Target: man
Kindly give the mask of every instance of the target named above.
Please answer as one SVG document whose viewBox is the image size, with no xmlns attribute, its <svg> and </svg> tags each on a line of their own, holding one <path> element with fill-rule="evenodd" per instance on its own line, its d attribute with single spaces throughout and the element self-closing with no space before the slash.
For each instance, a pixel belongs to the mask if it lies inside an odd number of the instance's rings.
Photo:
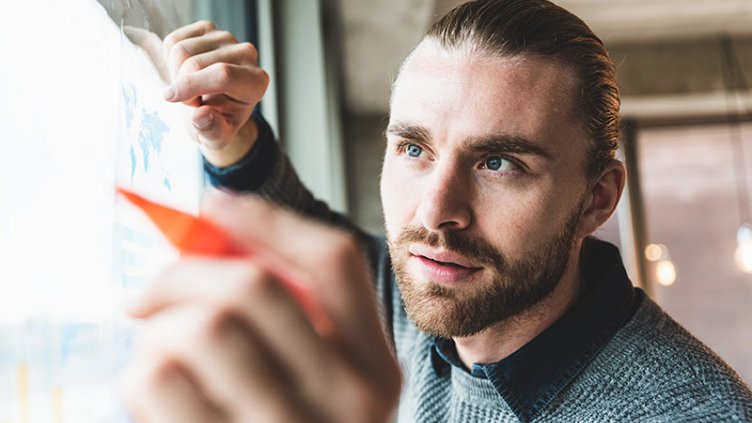
<svg viewBox="0 0 752 423">
<path fill-rule="evenodd" d="M 393 89 L 381 188 L 388 246 L 363 234 L 317 202 L 303 189 L 262 119 L 248 117 L 265 89 L 266 76 L 255 67 L 255 50 L 200 22 L 169 35 L 164 44 L 174 82 L 164 96 L 198 106 L 193 119 L 214 183 L 240 191 L 251 191 L 310 217 L 344 228 L 351 236 L 245 196 L 210 198 L 206 213 L 247 245 L 262 253 L 262 260 L 186 259 L 162 276 L 133 311 L 150 329 L 130 377 L 126 396 L 138 420 L 150 421 L 387 421 L 400 389 L 398 371 L 387 344 L 393 345 L 404 379 L 398 411 L 398 421 L 502 422 L 507 421 L 752 421 L 752 394 L 729 367 L 664 313 L 627 279 L 616 248 L 589 236 L 613 213 L 624 186 L 625 167 L 615 159 L 619 101 L 613 66 L 600 40 L 577 18 L 545 0 L 487 0 L 462 4 L 434 25 L 404 63 Z M 276 280 L 274 268 L 293 271 L 331 320 L 326 328 L 311 323 L 299 301 Z M 374 273 L 385 336 L 379 326 L 358 244 L 366 250 Z"/>
</svg>

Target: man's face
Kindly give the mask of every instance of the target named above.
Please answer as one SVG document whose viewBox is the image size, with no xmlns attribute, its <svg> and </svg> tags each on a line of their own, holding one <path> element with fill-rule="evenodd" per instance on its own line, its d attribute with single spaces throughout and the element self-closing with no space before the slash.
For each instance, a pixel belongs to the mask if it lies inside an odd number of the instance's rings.
<svg viewBox="0 0 752 423">
<path fill-rule="evenodd" d="M 430 42 L 423 42 L 405 65 L 394 87 L 381 184 L 381 192 L 390 252 L 408 314 L 423 331 L 446 337 L 471 335 L 533 306 L 549 294 L 573 261 L 573 252 L 579 250 L 578 224 L 587 190 L 584 168 L 586 137 L 574 112 L 577 84 L 570 70 L 550 60 L 532 57 L 507 59 L 487 58 L 444 50 Z"/>
</svg>

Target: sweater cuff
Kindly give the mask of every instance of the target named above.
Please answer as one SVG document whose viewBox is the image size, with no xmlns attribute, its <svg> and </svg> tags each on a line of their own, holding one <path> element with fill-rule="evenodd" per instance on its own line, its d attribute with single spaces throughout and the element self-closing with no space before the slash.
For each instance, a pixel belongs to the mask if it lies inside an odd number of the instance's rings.
<svg viewBox="0 0 752 423">
<path fill-rule="evenodd" d="M 204 159 L 204 168 L 212 185 L 216 187 L 242 192 L 255 191 L 267 180 L 271 173 L 279 154 L 272 130 L 256 107 L 251 117 L 256 123 L 258 130 L 257 140 L 254 145 L 244 157 L 234 164 L 226 167 L 216 167 Z"/>
</svg>

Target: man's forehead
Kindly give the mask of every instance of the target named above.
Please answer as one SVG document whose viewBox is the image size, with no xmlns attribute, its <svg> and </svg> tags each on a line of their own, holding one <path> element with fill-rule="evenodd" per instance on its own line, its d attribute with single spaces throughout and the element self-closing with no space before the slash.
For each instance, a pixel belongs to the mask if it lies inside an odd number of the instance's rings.
<svg viewBox="0 0 752 423">
<path fill-rule="evenodd" d="M 551 59 L 533 56 L 498 57 L 469 49 L 447 50 L 432 42 L 424 42 L 411 54 L 394 86 L 390 119 L 390 133 L 404 135 L 420 135 L 424 138 L 450 136 L 455 140 L 526 140 L 528 145 L 539 146 L 542 150 L 559 149 L 548 144 L 561 136 L 582 138 L 582 119 L 576 112 L 578 85 L 574 73 L 568 66 L 563 66 Z"/>
<path fill-rule="evenodd" d="M 446 49 L 430 38 L 422 41 L 404 62 L 393 87 L 392 101 L 399 90 L 409 90 L 416 85 L 430 85 L 432 81 L 441 84 L 457 84 L 476 85 L 481 89 L 476 95 L 496 89 L 504 91 L 497 97 L 504 98 L 517 95 L 526 97 L 531 101 L 535 100 L 533 95 L 559 109 L 566 109 L 572 117 L 579 117 L 579 96 L 581 84 L 573 67 L 554 58 L 522 54 L 511 56 L 495 54 L 473 47 Z M 471 97 L 465 101 L 473 101 Z"/>
<path fill-rule="evenodd" d="M 515 68 L 515 66 L 530 64 L 535 67 L 544 68 L 552 68 L 562 81 L 575 85 L 580 81 L 571 65 L 554 56 L 544 56 L 532 53 L 519 53 L 511 55 L 501 52 L 492 51 L 486 48 L 479 47 L 476 43 L 468 42 L 456 47 L 446 48 L 434 39 L 426 38 L 419 43 L 403 62 L 397 80 L 404 71 L 419 72 L 423 74 L 438 73 L 444 72 L 443 66 L 450 64 L 461 65 L 480 63 L 493 63 L 501 74 Z"/>
</svg>

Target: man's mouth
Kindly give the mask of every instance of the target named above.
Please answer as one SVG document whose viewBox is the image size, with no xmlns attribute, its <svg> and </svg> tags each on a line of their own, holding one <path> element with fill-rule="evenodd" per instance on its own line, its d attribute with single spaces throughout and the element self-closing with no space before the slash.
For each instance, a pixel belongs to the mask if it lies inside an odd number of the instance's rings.
<svg viewBox="0 0 752 423">
<path fill-rule="evenodd" d="M 409 251 L 413 262 L 416 269 L 426 280 L 437 283 L 449 284 L 459 282 L 469 277 L 482 270 L 482 267 L 476 265 L 468 258 L 456 253 L 447 250 L 439 249 L 418 244 L 414 244 L 409 247 Z"/>
<path fill-rule="evenodd" d="M 432 259 L 428 257 L 424 256 L 417 256 L 424 259 L 429 260 L 440 265 L 447 266 L 462 268 L 466 268 L 466 267 L 455 263 L 449 262 L 444 262 Z"/>
</svg>

